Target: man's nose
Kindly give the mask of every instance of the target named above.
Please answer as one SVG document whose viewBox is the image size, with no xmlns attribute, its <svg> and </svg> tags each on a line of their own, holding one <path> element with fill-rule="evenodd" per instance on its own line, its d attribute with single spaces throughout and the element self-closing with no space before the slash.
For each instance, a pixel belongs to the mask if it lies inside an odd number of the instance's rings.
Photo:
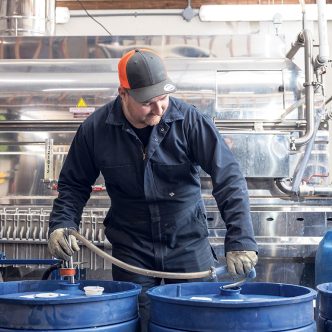
<svg viewBox="0 0 332 332">
<path fill-rule="evenodd" d="M 153 114 L 161 116 L 163 114 L 163 110 L 162 103 L 159 101 L 157 101 L 153 103 L 153 108 L 152 110 Z"/>
</svg>

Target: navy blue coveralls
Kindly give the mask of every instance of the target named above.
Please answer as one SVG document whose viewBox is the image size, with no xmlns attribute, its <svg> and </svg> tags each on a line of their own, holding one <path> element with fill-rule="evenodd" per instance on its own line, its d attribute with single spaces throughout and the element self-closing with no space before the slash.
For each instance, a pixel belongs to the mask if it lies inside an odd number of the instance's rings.
<svg viewBox="0 0 332 332">
<path fill-rule="evenodd" d="M 249 202 L 246 183 L 232 154 L 211 120 L 194 107 L 176 98 L 170 97 L 169 105 L 159 124 L 153 127 L 147 147 L 145 148 L 124 116 L 119 96 L 115 100 L 105 105 L 89 116 L 79 128 L 73 141 L 59 177 L 58 189 L 59 195 L 55 200 L 50 219 L 50 231 L 59 228 L 66 227 L 78 229 L 83 208 L 90 196 L 91 188 L 100 172 L 103 174 L 107 191 L 111 199 L 111 207 L 105 220 L 105 233 L 112 245 L 112 252 L 115 257 L 135 266 L 156 270 L 172 272 L 190 272 L 207 270 L 215 263 L 209 242 L 205 208 L 201 195 L 199 171 L 200 167 L 211 176 L 213 187 L 213 194 L 227 229 L 225 240 L 225 251 L 242 250 L 257 251 L 249 210 Z M 144 290 L 158 284 L 160 280 L 130 273 L 113 266 L 113 279 L 118 280 L 129 280 L 141 284 Z M 142 295 L 142 305 L 148 300 Z"/>
</svg>

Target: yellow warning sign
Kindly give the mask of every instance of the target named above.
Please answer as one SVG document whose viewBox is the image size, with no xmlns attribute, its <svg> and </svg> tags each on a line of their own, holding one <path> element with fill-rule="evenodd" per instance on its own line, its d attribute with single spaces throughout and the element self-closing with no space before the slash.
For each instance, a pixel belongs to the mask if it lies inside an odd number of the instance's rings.
<svg viewBox="0 0 332 332">
<path fill-rule="evenodd" d="M 6 183 L 5 182 L 8 178 L 8 174 L 6 172 L 2 172 L 1 170 L 0 175 L 0 184 Z"/>
<path fill-rule="evenodd" d="M 74 118 L 85 118 L 90 114 L 95 111 L 95 107 L 89 107 L 83 97 L 81 97 L 78 101 L 76 105 L 76 107 L 70 107 L 69 110 L 74 116 Z"/>
<path fill-rule="evenodd" d="M 87 104 L 83 98 L 81 97 L 78 102 L 76 106 L 79 107 L 87 107 Z"/>
</svg>

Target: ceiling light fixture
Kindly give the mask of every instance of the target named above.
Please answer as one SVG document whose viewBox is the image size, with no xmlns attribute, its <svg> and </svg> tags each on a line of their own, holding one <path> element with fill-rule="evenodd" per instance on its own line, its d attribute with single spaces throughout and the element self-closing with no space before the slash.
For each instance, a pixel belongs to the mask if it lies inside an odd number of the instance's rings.
<svg viewBox="0 0 332 332">
<path fill-rule="evenodd" d="M 302 21 L 302 9 L 300 4 L 289 4 L 285 5 L 201 5 L 199 12 L 199 17 L 202 22 L 215 21 L 267 21 L 273 21 L 276 14 L 281 15 L 283 21 Z M 317 5 L 313 4 L 306 4 L 306 19 L 308 20 L 317 21 Z M 328 20 L 332 20 L 332 5 L 326 5 L 326 15 Z"/>
</svg>

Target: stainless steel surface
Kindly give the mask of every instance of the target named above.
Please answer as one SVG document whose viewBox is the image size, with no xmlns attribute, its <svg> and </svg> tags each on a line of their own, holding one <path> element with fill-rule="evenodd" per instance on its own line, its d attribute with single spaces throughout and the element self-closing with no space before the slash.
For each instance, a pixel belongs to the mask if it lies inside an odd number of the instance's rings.
<svg viewBox="0 0 332 332">
<path fill-rule="evenodd" d="M 49 215 L 52 207 L 39 206 L 34 202 L 26 206 L 22 205 L 11 206 L 4 208 L 0 208 L 0 250 L 6 253 L 7 258 L 25 259 L 34 258 L 42 258 L 51 257 L 47 249 L 48 227 Z M 82 221 L 80 230 L 81 234 L 98 246 L 103 246 L 105 239 L 103 231 L 103 221 L 108 209 L 85 209 L 82 217 Z M 87 249 L 82 247 L 78 254 L 74 258 L 74 262 L 86 262 L 82 265 L 93 270 L 108 268 L 112 267 Z"/>
<path fill-rule="evenodd" d="M 259 244 L 260 252 L 260 262 L 257 268 L 257 280 L 299 283 L 304 274 L 304 268 L 312 268 L 316 249 L 327 227 L 332 225 L 332 208 L 326 206 L 322 212 L 317 206 L 316 211 L 302 211 L 302 207 L 298 207 L 298 211 L 292 211 L 292 207 L 282 206 L 277 211 L 268 207 L 253 207 L 252 215 L 255 233 Z M 17 206 L 19 207 L 4 208 L 0 209 L 1 220 L 0 245 L 0 250 L 5 252 L 8 258 L 16 257 L 21 259 L 36 258 L 43 258 L 48 256 L 46 248 L 50 208 L 36 206 L 32 207 Z M 98 246 L 104 246 L 103 220 L 107 213 L 107 209 L 94 209 L 85 209 L 82 218 L 82 223 L 80 229 L 81 234 Z M 218 211 L 214 208 L 208 208 L 208 217 L 210 241 L 222 264 L 224 255 L 223 238 L 225 234 L 225 226 Z M 111 269 L 110 265 L 82 246 L 80 252 L 74 256 L 74 262 L 87 262 L 84 266 L 93 270 L 104 269 Z M 292 269 L 293 273 L 287 273 Z M 311 282 L 308 278 L 307 283 Z"/>
<path fill-rule="evenodd" d="M 103 48 L 117 50 L 114 58 L 74 59 L 2 60 L 0 68 L 0 103 L 2 110 L 0 120 L 0 143 L 3 147 L 4 166 L 6 177 L 10 167 L 10 177 L 15 186 L 9 186 L 7 192 L 0 196 L 0 202 L 36 197 L 48 205 L 56 193 L 40 182 L 40 173 L 46 173 L 42 179 L 45 184 L 57 179 L 64 157 L 75 131 L 82 120 L 92 111 L 116 96 L 118 87 L 117 68 L 118 58 L 126 48 L 117 46 L 114 40 L 110 38 L 110 46 L 103 42 Z M 239 57 L 228 59 L 220 57 L 197 54 L 197 48 L 186 47 L 186 57 L 174 56 L 174 51 L 180 46 L 168 44 L 165 62 L 171 76 L 178 88 L 176 95 L 197 106 L 203 112 L 212 117 L 229 142 L 233 139 L 237 142 L 232 148 L 246 176 L 251 177 L 278 177 L 289 176 L 293 161 L 289 158 L 288 137 L 295 132 L 299 135 L 305 128 L 302 110 L 292 113 L 285 118 L 280 118 L 285 109 L 296 103 L 301 85 L 302 74 L 299 68 L 286 58 L 257 58 Z M 22 186 L 20 173 L 30 168 L 29 164 L 33 165 L 32 175 Z M 56 47 L 61 43 L 69 44 L 70 40 L 51 38 L 49 46 Z M 156 39 L 154 47 L 158 50 L 163 48 L 159 42 L 165 42 L 164 38 Z M 45 142 L 53 141 L 53 151 L 44 150 Z M 8 38 L 8 49 L 17 40 Z M 121 43 L 132 42 L 132 37 L 123 38 Z M 45 163 L 52 165 L 52 155 L 54 169 L 45 168 Z M 76 106 L 83 100 L 85 106 L 81 107 Z M 92 41 L 84 40 L 90 48 Z M 40 41 L 45 43 L 45 38 L 41 37 Z M 257 158 L 247 158 L 248 154 Z M 101 178 L 97 184 L 104 183 Z M 26 45 L 23 40 L 22 47 Z"/>
<path fill-rule="evenodd" d="M 235 133 L 231 133 L 223 134 L 226 142 L 236 157 L 240 164 L 244 176 L 249 177 L 261 178 L 272 177 L 290 177 L 289 164 L 289 148 L 290 136 L 286 134 L 256 133 L 248 132 L 243 134 Z"/>
<path fill-rule="evenodd" d="M 14 36 L 47 35 L 53 35 L 55 31 L 55 0 L 2 0 L 0 3 L 0 36 Z"/>
<path fill-rule="evenodd" d="M 0 73 L 0 249 L 5 252 L 8 258 L 42 258 L 49 257 L 46 247 L 49 215 L 53 199 L 57 196 L 56 181 L 74 134 L 79 125 L 92 111 L 115 97 L 117 93 L 117 62 L 122 53 L 136 46 L 150 47 L 163 54 L 170 75 L 178 87 L 176 96 L 196 105 L 206 115 L 211 116 L 237 158 L 247 179 L 254 227 L 260 250 L 260 259 L 257 269 L 257 280 L 313 284 L 313 258 L 319 241 L 332 222 L 331 197 L 313 196 L 294 201 L 276 185 L 277 179 L 291 177 L 304 151 L 304 146 L 292 151 L 290 137 L 301 137 L 307 132 L 308 124 L 304 107 L 303 71 L 279 51 L 285 49 L 280 38 L 273 37 L 275 48 L 268 54 L 259 45 L 259 37 L 227 36 L 128 36 L 92 37 L 49 37 L 2 38 Z M 103 177 L 98 177 L 94 191 L 82 217 L 81 233 L 99 246 L 109 247 L 103 233 L 103 220 L 111 203 L 103 187 Z M 328 143 L 330 139 L 327 123 L 323 122 L 318 131 L 304 175 L 306 183 L 322 191 L 329 186 L 329 164 Z M 202 172 L 202 189 L 207 208 L 211 243 L 222 264 L 224 259 L 223 244 L 225 228 L 211 193 L 211 179 Z M 91 270 L 107 272 L 112 267 L 84 248 L 73 259 L 85 263 Z M 247 47 L 242 45 L 245 37 Z"/>
</svg>

